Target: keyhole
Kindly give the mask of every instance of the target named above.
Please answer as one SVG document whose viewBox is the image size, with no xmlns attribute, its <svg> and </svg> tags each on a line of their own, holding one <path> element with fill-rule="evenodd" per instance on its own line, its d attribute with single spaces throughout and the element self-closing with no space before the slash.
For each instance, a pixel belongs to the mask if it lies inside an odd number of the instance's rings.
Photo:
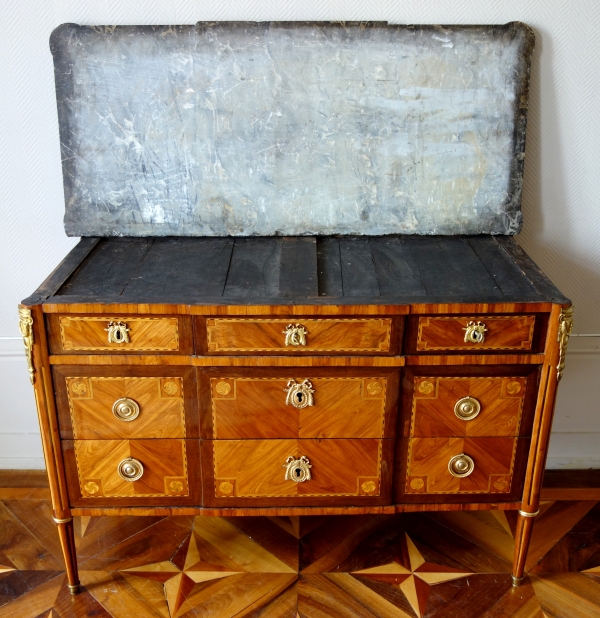
<svg viewBox="0 0 600 618">
<path fill-rule="evenodd" d="M 297 398 L 299 403 L 302 403 L 303 397 L 303 393 L 299 392 L 298 394 L 297 392 Z"/>
<path fill-rule="evenodd" d="M 116 340 L 120 340 L 122 337 L 121 331 L 117 330 L 115 334 L 115 338 Z"/>
<path fill-rule="evenodd" d="M 300 468 L 296 468 L 295 471 L 296 476 L 299 477 L 301 476 L 301 470 Z"/>
</svg>

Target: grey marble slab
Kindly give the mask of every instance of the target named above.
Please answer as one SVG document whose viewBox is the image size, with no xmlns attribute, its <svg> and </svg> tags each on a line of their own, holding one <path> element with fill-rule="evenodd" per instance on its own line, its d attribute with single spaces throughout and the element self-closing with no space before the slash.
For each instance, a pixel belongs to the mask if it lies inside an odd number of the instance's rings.
<svg viewBox="0 0 600 618">
<path fill-rule="evenodd" d="M 515 234 L 521 229 L 521 195 L 532 32 L 520 22 L 499 26 L 394 26 L 385 24 L 273 23 L 228 22 L 166 27 L 132 26 L 92 27 L 64 24 L 52 33 L 66 205 L 65 228 L 70 236 L 250 236 L 254 235 Z"/>
</svg>

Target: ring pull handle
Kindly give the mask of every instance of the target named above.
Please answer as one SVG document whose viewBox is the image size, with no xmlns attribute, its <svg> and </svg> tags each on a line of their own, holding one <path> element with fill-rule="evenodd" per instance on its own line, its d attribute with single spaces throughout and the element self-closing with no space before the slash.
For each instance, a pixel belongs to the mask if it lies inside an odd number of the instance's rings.
<svg viewBox="0 0 600 618">
<path fill-rule="evenodd" d="M 133 458 L 126 458 L 118 464 L 117 471 L 120 477 L 125 481 L 132 482 L 140 479 L 145 471 L 141 462 Z"/>
<path fill-rule="evenodd" d="M 126 397 L 115 401 L 112 407 L 112 411 L 115 417 L 121 421 L 128 422 L 135 420 L 139 416 L 140 410 L 139 404 L 135 401 Z"/>
<path fill-rule="evenodd" d="M 454 407 L 454 412 L 457 417 L 462 420 L 467 421 L 474 419 L 481 411 L 481 405 L 479 401 L 472 397 L 468 396 L 458 400 Z"/>
<path fill-rule="evenodd" d="M 305 327 L 300 324 L 288 324 L 285 330 L 286 331 L 282 331 L 285 336 L 285 346 L 307 346 L 306 336 L 308 333 L 305 328 Z"/>
<path fill-rule="evenodd" d="M 484 323 L 480 322 L 468 321 L 466 328 L 462 328 L 465 332 L 464 342 L 469 343 L 480 344 L 484 342 L 485 338 L 485 334 L 488 330 Z"/>
<path fill-rule="evenodd" d="M 296 382 L 293 378 L 288 382 L 284 391 L 287 392 L 285 405 L 291 405 L 299 409 L 309 407 L 314 405 L 314 390 L 310 381 L 306 379 L 301 383 Z"/>
<path fill-rule="evenodd" d="M 297 483 L 299 483 L 311 480 L 311 474 L 310 469 L 312 466 L 306 456 L 301 456 L 298 460 L 291 456 L 289 456 L 283 466 L 286 468 L 285 476 L 285 480 L 291 480 Z"/>
<path fill-rule="evenodd" d="M 108 323 L 108 327 L 104 330 L 108 332 L 108 342 L 111 343 L 118 344 L 129 343 L 129 336 L 128 334 L 130 330 L 125 322 L 120 321 L 118 322 L 112 321 Z"/>
<path fill-rule="evenodd" d="M 449 461 L 448 465 L 448 469 L 451 475 L 455 477 L 462 478 L 469 476 L 474 471 L 475 464 L 472 458 L 463 453 L 452 457 Z"/>
</svg>

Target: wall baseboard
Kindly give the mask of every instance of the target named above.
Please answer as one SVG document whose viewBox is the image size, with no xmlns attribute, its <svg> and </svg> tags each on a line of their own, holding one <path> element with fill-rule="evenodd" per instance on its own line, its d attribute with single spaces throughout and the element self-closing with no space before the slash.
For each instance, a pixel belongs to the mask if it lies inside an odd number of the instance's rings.
<svg viewBox="0 0 600 618">
<path fill-rule="evenodd" d="M 546 470 L 541 496 L 542 501 L 569 500 L 600 500 L 600 470 L 596 469 L 571 469 L 567 470 Z"/>
<path fill-rule="evenodd" d="M 17 469 L 13 470 L 0 470 L 0 488 L 45 488 L 49 487 L 48 477 L 45 470 L 31 469 Z"/>
</svg>

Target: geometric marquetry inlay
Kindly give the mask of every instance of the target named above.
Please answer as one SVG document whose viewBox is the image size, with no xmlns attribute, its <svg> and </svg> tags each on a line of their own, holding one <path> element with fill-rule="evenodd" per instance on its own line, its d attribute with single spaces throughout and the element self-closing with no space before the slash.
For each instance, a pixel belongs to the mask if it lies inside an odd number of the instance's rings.
<svg viewBox="0 0 600 618">
<path fill-rule="evenodd" d="M 442 565 L 429 562 L 425 559 L 408 534 L 404 533 L 401 546 L 397 552 L 398 559 L 391 562 L 351 572 L 352 575 L 358 578 L 364 578 L 376 582 L 381 582 L 399 589 L 404 595 L 417 616 L 422 617 L 425 613 L 432 586 L 473 575 L 473 573 Z"/>
<path fill-rule="evenodd" d="M 221 498 L 238 497 L 261 498 L 313 496 L 317 497 L 332 496 L 380 496 L 381 454 L 381 440 L 328 439 L 323 440 L 213 440 L 214 486 L 214 495 Z M 286 479 L 285 463 L 289 456 L 294 458 L 307 457 L 311 466 L 311 479 L 301 483 Z"/>
<path fill-rule="evenodd" d="M 74 439 L 162 438 L 185 438 L 185 421 L 182 377 L 66 377 L 67 391 Z M 125 398 L 125 406 L 137 406 L 140 414 L 128 416 L 119 413 L 119 406 Z"/>
<path fill-rule="evenodd" d="M 176 618 L 186 612 L 191 606 L 188 598 L 196 585 L 216 581 L 221 579 L 243 574 L 246 570 L 241 567 L 225 567 L 218 565 L 213 565 L 204 558 L 198 547 L 195 535 L 193 531 L 177 552 L 175 559 L 168 560 L 122 569 L 120 573 L 162 583 L 170 617 Z"/>
<path fill-rule="evenodd" d="M 313 388 L 313 405 L 302 408 L 286 405 L 286 386 L 293 376 L 281 378 L 211 378 L 213 431 L 215 439 L 302 438 L 379 438 L 383 436 L 385 408 L 388 382 L 385 378 L 374 377 L 370 378 L 354 377 L 343 378 L 302 376 L 295 379 L 300 382 L 309 377 Z"/>
<path fill-rule="evenodd" d="M 448 438 L 413 438 L 409 440 L 407 472 L 405 482 L 405 490 L 407 494 L 455 494 L 506 493 L 510 492 L 514 462 L 518 438 L 514 437 L 450 437 Z M 461 455 L 466 455 L 472 460 L 473 470 L 466 476 L 457 476 L 449 471 L 449 462 Z"/>
<path fill-rule="evenodd" d="M 526 377 L 420 377 L 415 377 L 412 406 L 410 435 L 416 437 L 515 436 L 519 434 L 520 424 L 527 381 Z M 468 399 L 469 405 L 480 406 L 479 413 L 461 417 L 454 410 L 460 402 Z"/>
<path fill-rule="evenodd" d="M 113 497 L 152 497 L 189 496 L 185 440 L 153 440 L 75 440 L 74 445 L 75 455 L 82 498 Z M 121 463 L 128 458 L 133 458 L 142 464 L 143 472 L 137 480 L 131 481 L 124 478 L 118 472 Z"/>
<path fill-rule="evenodd" d="M 299 320 L 306 334 L 305 345 L 286 345 L 286 329 L 290 323 L 290 319 L 264 319 L 260 320 L 229 318 L 210 318 L 206 321 L 209 352 L 245 353 L 267 351 L 277 351 L 287 354 L 301 352 L 311 352 L 384 353 L 390 350 L 391 318 L 342 319 L 313 319 Z"/>
<path fill-rule="evenodd" d="M 64 352 L 75 351 L 109 351 L 117 354 L 124 351 L 159 351 L 173 352 L 179 349 L 178 319 L 174 318 L 102 317 L 82 317 L 60 316 L 59 321 L 62 348 Z M 127 329 L 128 340 L 124 339 L 120 342 L 109 342 L 107 329 L 110 323 L 123 323 Z"/>
<path fill-rule="evenodd" d="M 493 316 L 419 317 L 416 349 L 423 352 L 438 351 L 470 350 L 476 353 L 477 350 L 518 350 L 523 351 L 530 350 L 532 346 L 535 321 L 535 316 L 527 315 L 525 316 Z M 477 323 L 481 322 L 485 328 L 484 337 L 482 342 L 465 341 L 465 337 L 467 325 L 473 321 Z"/>
</svg>

